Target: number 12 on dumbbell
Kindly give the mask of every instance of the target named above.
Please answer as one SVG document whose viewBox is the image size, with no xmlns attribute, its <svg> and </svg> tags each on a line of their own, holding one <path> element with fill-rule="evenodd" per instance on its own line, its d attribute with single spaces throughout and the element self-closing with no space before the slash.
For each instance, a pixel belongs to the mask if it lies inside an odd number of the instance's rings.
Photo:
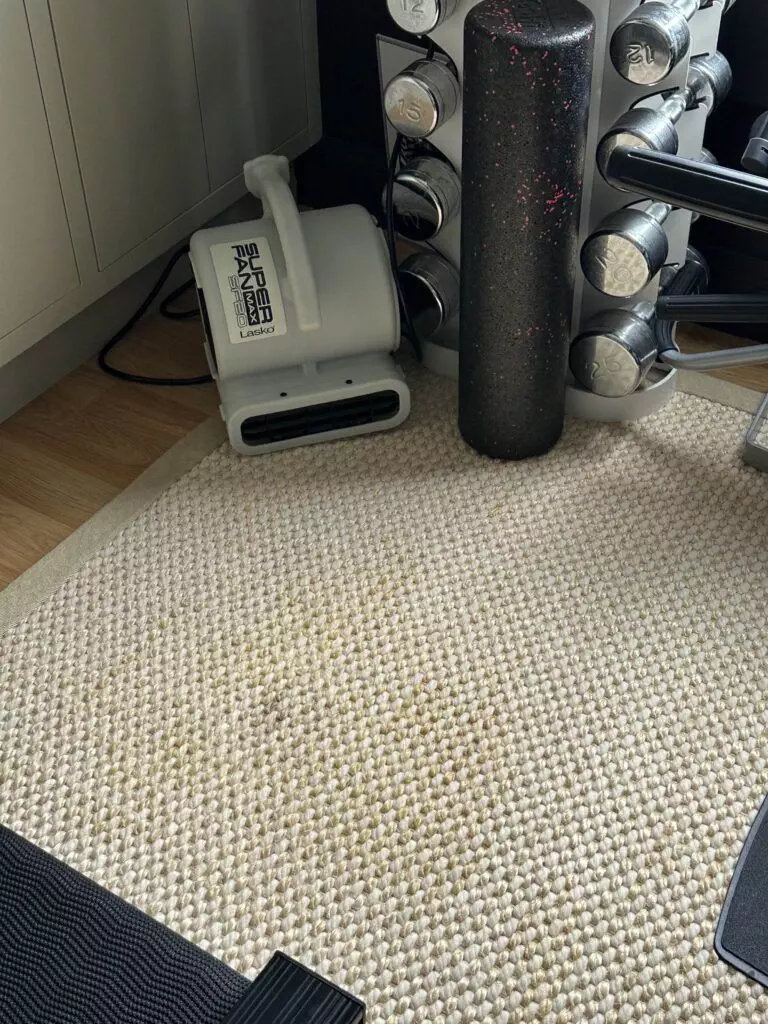
<svg viewBox="0 0 768 1024">
<path fill-rule="evenodd" d="M 611 40 L 610 51 L 612 62 L 618 73 L 629 82 L 644 86 L 655 86 L 668 78 L 688 53 L 691 45 L 690 22 L 700 9 L 710 6 L 711 0 L 648 0 L 640 6 L 616 29 Z M 728 10 L 737 0 L 725 0 L 724 11 Z"/>
<path fill-rule="evenodd" d="M 405 31 L 418 35 L 426 34 L 434 30 L 454 12 L 458 0 L 387 0 L 390 15 L 397 25 Z"/>
</svg>

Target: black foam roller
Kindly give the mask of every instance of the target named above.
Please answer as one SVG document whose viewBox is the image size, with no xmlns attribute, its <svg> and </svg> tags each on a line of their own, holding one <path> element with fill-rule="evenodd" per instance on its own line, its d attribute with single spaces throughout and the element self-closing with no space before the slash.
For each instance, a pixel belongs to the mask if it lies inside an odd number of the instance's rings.
<svg viewBox="0 0 768 1024">
<path fill-rule="evenodd" d="M 594 50 L 595 23 L 591 12 L 577 0 L 483 0 L 468 13 L 465 30 L 461 333 L 460 352 L 460 429 L 467 442 L 480 452 L 496 458 L 521 459 L 547 453 L 560 437 L 564 421 L 568 354 L 578 260 L 578 243 Z"/>
</svg>

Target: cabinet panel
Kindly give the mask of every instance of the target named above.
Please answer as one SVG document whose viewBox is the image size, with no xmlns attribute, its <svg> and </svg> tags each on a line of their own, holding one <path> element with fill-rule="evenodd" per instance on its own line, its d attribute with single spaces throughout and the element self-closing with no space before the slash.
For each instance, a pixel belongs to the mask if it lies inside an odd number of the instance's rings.
<svg viewBox="0 0 768 1024">
<path fill-rule="evenodd" d="M 0 5 L 0 137 L 3 141 L 0 151 L 0 329 L 0 338 L 78 286 L 78 274 L 27 22 L 23 0 L 1 0 Z"/>
<path fill-rule="evenodd" d="M 235 177 L 247 159 L 276 149 L 308 127 L 308 107 L 301 0 L 188 0 L 190 12 L 207 153 L 212 186 L 216 188 Z"/>
<path fill-rule="evenodd" d="M 50 0 L 50 7 L 87 204 L 100 268 L 106 267 L 203 199 L 210 191 L 200 113 L 187 0 Z"/>
</svg>

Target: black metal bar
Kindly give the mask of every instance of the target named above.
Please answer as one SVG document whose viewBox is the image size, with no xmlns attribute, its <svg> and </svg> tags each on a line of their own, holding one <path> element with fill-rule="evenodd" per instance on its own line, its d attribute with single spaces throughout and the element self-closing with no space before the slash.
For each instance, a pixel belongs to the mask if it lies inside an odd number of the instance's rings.
<svg viewBox="0 0 768 1024">
<path fill-rule="evenodd" d="M 657 306 L 657 319 L 666 321 L 706 323 L 768 323 L 768 294 L 744 295 L 728 295 L 706 294 L 704 295 L 664 296 L 659 299 Z"/>
<path fill-rule="evenodd" d="M 617 147 L 608 159 L 604 172 L 607 181 L 616 187 L 637 192 L 645 196 L 719 220 L 746 228 L 768 233 L 768 179 L 731 169 L 640 148 Z"/>
</svg>

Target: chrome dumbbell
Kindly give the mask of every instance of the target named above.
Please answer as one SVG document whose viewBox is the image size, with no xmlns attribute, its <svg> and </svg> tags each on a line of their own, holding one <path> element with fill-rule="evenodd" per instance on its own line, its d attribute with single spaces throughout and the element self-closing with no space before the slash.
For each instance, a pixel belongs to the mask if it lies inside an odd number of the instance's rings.
<svg viewBox="0 0 768 1024">
<path fill-rule="evenodd" d="M 703 0 L 649 0 L 644 3 L 616 29 L 612 38 L 610 50 L 613 64 L 620 75 L 626 80 L 639 85 L 655 85 L 665 80 L 687 53 L 691 43 L 689 22 L 702 6 Z"/>
<path fill-rule="evenodd" d="M 639 7 L 616 30 L 612 38 L 610 50 L 613 63 L 620 76 L 637 85 L 654 86 L 665 80 L 685 56 L 691 44 L 690 20 L 702 8 L 710 5 L 709 0 L 649 0 Z M 728 13 L 737 0 L 725 0 L 724 13 Z"/>
<path fill-rule="evenodd" d="M 600 144 L 598 154 L 598 162 L 603 173 L 612 152 L 619 146 L 641 148 L 659 152 L 676 153 L 679 145 L 679 137 L 675 126 L 687 110 L 704 105 L 709 116 L 728 94 L 732 85 L 732 71 L 726 58 L 720 52 L 708 56 L 696 58 L 691 62 L 687 85 L 685 89 L 672 92 L 658 109 L 635 107 L 626 112 L 606 134 Z"/>
<path fill-rule="evenodd" d="M 643 209 L 633 205 L 609 215 L 584 245 L 581 255 L 582 268 L 586 278 L 601 293 L 615 297 L 630 298 L 643 290 L 665 265 L 669 254 L 669 241 L 664 225 L 675 208 L 671 204 L 656 202 Z M 702 163 L 717 164 L 716 158 L 705 149 L 700 159 Z"/>
<path fill-rule="evenodd" d="M 426 241 L 432 239 L 449 223 L 457 217 L 461 202 L 461 180 L 450 164 L 436 157 L 424 156 L 411 161 L 396 176 L 393 189 L 393 207 L 395 231 L 402 236 L 414 241 Z M 386 204 L 386 188 L 383 199 Z"/>
<path fill-rule="evenodd" d="M 446 62 L 434 59 L 430 60 L 424 59 L 416 62 L 395 77 L 388 85 L 385 91 L 384 102 L 387 117 L 392 126 L 401 134 L 409 138 L 427 138 L 454 115 L 458 107 L 460 96 L 460 86 L 455 74 Z"/>
<path fill-rule="evenodd" d="M 404 301 L 419 339 L 428 339 L 443 327 L 458 311 L 460 299 L 460 276 L 456 268 L 446 259 L 434 253 L 416 253 L 406 258 L 399 268 L 399 276 Z"/>
<path fill-rule="evenodd" d="M 386 0 L 390 16 L 401 29 L 412 34 L 421 35 L 431 32 L 455 12 L 457 5 L 457 0 Z"/>
<path fill-rule="evenodd" d="M 690 19 L 703 7 L 709 5 L 707 0 L 649 0 L 636 9 L 614 32 L 610 47 L 611 58 L 615 68 L 624 79 L 637 85 L 650 86 L 663 82 L 688 53 L 691 43 Z"/>
<path fill-rule="evenodd" d="M 658 344 L 654 328 L 655 306 L 650 303 L 642 303 L 629 310 L 614 309 L 601 311 L 589 324 L 584 332 L 573 342 L 570 352 L 570 367 L 574 377 L 581 386 L 594 393 L 609 398 L 625 397 L 636 391 L 657 359 Z"/>
</svg>

